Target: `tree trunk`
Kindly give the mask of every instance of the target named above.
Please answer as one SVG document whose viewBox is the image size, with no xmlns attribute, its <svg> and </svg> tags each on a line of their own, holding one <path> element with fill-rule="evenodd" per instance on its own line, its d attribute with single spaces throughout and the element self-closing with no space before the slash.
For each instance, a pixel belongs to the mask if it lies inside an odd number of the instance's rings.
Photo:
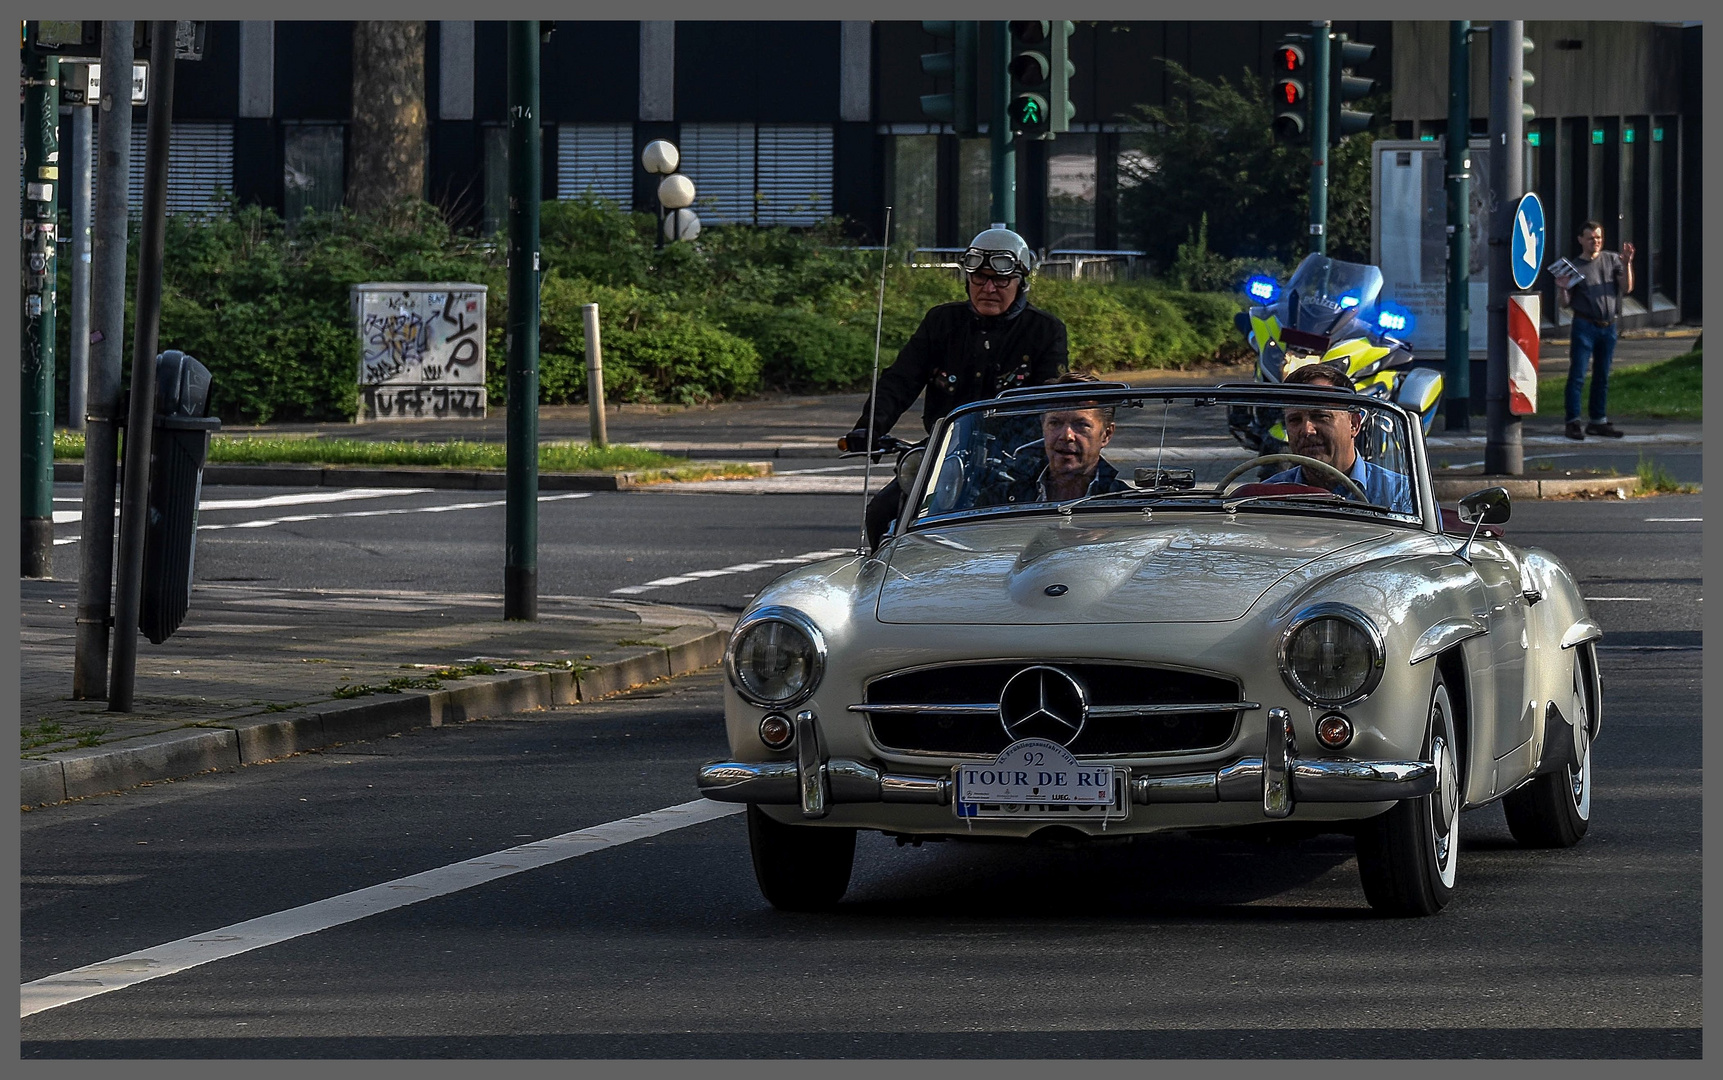
<svg viewBox="0 0 1723 1080">
<path fill-rule="evenodd" d="M 404 202 L 424 198 L 427 136 L 425 93 L 425 52 L 426 24 L 421 21 L 358 21 L 354 22 L 352 99 L 353 113 L 349 144 L 349 176 L 346 191 L 346 203 L 358 213 L 402 213 Z"/>
</svg>

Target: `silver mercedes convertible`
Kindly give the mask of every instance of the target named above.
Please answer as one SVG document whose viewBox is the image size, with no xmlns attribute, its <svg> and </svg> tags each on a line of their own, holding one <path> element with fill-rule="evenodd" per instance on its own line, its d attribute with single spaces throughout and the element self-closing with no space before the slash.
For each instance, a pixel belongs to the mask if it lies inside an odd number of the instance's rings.
<svg viewBox="0 0 1723 1080">
<path fill-rule="evenodd" d="M 1419 424 L 1396 404 L 1332 388 L 1257 385 L 1141 390 L 1112 383 L 1018 391 L 956 410 L 897 464 L 906 507 L 878 550 L 794 569 L 759 593 L 737 623 L 725 654 L 728 759 L 701 766 L 696 781 L 706 798 L 745 803 L 754 868 L 765 899 L 783 910 L 816 910 L 836 904 L 849 886 L 858 829 L 907 839 L 1009 838 L 1029 842 L 1246 827 L 1354 835 L 1364 897 L 1382 914 L 1433 915 L 1456 887 L 1463 812 L 1500 799 L 1513 834 L 1525 846 L 1571 847 L 1587 832 L 1592 748 L 1603 712 L 1595 649 L 1601 634 L 1566 567 L 1549 552 L 1507 543 L 1508 493 L 1498 486 L 1439 507 Z M 1255 458 L 1229 436 L 1229 411 L 1276 411 L 1288 425 L 1288 452 Z"/>
</svg>

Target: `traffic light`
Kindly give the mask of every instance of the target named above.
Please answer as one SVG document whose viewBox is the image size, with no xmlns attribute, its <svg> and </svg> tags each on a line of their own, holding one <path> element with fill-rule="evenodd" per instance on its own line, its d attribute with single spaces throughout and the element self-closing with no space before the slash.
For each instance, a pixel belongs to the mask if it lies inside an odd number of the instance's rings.
<svg viewBox="0 0 1723 1080">
<path fill-rule="evenodd" d="M 931 119 L 949 123 L 960 137 L 976 135 L 976 77 L 979 46 L 979 26 L 975 21 L 922 21 L 923 30 L 948 45 L 943 51 L 921 54 L 921 70 L 938 78 L 951 77 L 951 92 L 922 95 L 919 100 L 923 114 Z"/>
<path fill-rule="evenodd" d="M 1274 109 L 1273 128 L 1275 135 L 1282 140 L 1295 143 L 1303 141 L 1309 120 L 1309 100 L 1307 36 L 1295 34 L 1283 37 L 1274 54 L 1275 80 L 1272 85 L 1271 95 Z"/>
<path fill-rule="evenodd" d="M 1521 108 L 1523 120 L 1528 123 L 1536 118 L 1536 111 L 1530 104 L 1525 102 L 1522 97 L 1522 104 Z M 1522 95 L 1524 91 L 1531 88 L 1535 83 L 1534 75 L 1522 67 L 1521 79 L 1522 83 Z M 1522 35 L 1522 65 L 1524 56 L 1529 56 L 1534 50 L 1534 43 L 1532 37 Z"/>
<path fill-rule="evenodd" d="M 1011 59 L 1008 66 L 1010 82 L 1010 99 L 1008 109 L 1009 127 L 1014 134 L 1026 138 L 1039 138 L 1052 133 L 1052 65 L 1046 51 L 1050 37 L 1050 23 L 1045 20 L 1009 21 Z"/>
<path fill-rule="evenodd" d="M 1070 38 L 1074 30 L 1074 23 L 1069 20 L 1051 21 L 1051 35 L 1049 53 L 1050 68 L 1049 129 L 1051 133 L 1068 132 L 1076 110 L 1070 96 L 1070 81 L 1075 72 L 1075 64 L 1070 58 Z"/>
<path fill-rule="evenodd" d="M 1331 34 L 1329 110 L 1329 136 L 1331 144 L 1337 144 L 1350 135 L 1365 131 L 1373 123 L 1373 114 L 1347 109 L 1345 103 L 1366 97 L 1375 89 L 1375 79 L 1352 75 L 1352 70 L 1370 59 L 1376 46 L 1351 42 L 1345 33 Z"/>
</svg>

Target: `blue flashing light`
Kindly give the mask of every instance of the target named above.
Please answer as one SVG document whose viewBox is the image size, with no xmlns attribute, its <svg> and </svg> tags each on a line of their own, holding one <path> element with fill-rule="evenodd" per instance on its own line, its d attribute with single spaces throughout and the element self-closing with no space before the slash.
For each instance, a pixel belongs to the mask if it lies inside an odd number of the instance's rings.
<svg viewBox="0 0 1723 1080">
<path fill-rule="evenodd" d="M 1244 290 L 1247 295 L 1257 302 L 1264 304 L 1272 303 L 1278 296 L 1280 290 L 1277 282 L 1273 277 L 1266 275 L 1254 275 L 1245 282 Z"/>
<path fill-rule="evenodd" d="M 1411 333 L 1415 325 L 1415 319 L 1411 312 L 1403 306 L 1389 302 L 1384 302 L 1379 307 L 1376 321 L 1378 326 L 1383 332 L 1402 337 Z"/>
<path fill-rule="evenodd" d="M 1349 309 L 1357 306 L 1359 302 L 1358 298 L 1350 295 L 1345 295 L 1340 298 L 1339 304 L 1342 309 Z"/>
</svg>

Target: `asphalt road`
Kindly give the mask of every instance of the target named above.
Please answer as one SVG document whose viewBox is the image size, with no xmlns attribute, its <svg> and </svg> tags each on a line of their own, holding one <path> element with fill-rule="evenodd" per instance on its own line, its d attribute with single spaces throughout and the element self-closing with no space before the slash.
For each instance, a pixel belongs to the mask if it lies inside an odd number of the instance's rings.
<svg viewBox="0 0 1723 1080">
<path fill-rule="evenodd" d="M 1289 847 L 1175 836 L 1082 851 L 952 843 L 900 848 L 881 836 L 863 836 L 851 893 L 833 915 L 788 917 L 765 906 L 752 881 L 742 818 L 729 815 L 509 876 L 32 1015 L 20 1021 L 23 1057 L 122 1057 L 1697 1057 L 1701 1031 L 1701 499 L 1694 497 L 1516 505 L 1509 538 L 1555 551 L 1574 571 L 1607 633 L 1600 655 L 1606 693 L 1590 836 L 1569 852 L 1520 851 L 1495 807 L 1466 815 L 1461 897 L 1433 920 L 1378 921 L 1365 906 L 1347 840 L 1335 835 Z M 619 700 L 408 735 L 32 812 L 21 817 L 21 978 L 26 981 L 558 835 L 670 808 L 694 799 L 693 768 L 723 753 L 717 676 L 706 673 Z M 647 494 L 545 504 L 541 535 L 569 546 L 556 590 L 585 591 L 849 541 L 854 499 Z M 436 513 L 433 527 L 363 532 L 384 518 L 338 519 L 220 531 L 248 536 L 243 547 L 200 543 L 199 576 L 244 573 L 308 582 L 417 558 L 411 573 L 485 588 L 496 567 L 464 567 L 483 544 L 444 536 L 472 510 Z M 651 594 L 675 603 L 736 603 L 776 570 L 695 579 Z"/>
</svg>

